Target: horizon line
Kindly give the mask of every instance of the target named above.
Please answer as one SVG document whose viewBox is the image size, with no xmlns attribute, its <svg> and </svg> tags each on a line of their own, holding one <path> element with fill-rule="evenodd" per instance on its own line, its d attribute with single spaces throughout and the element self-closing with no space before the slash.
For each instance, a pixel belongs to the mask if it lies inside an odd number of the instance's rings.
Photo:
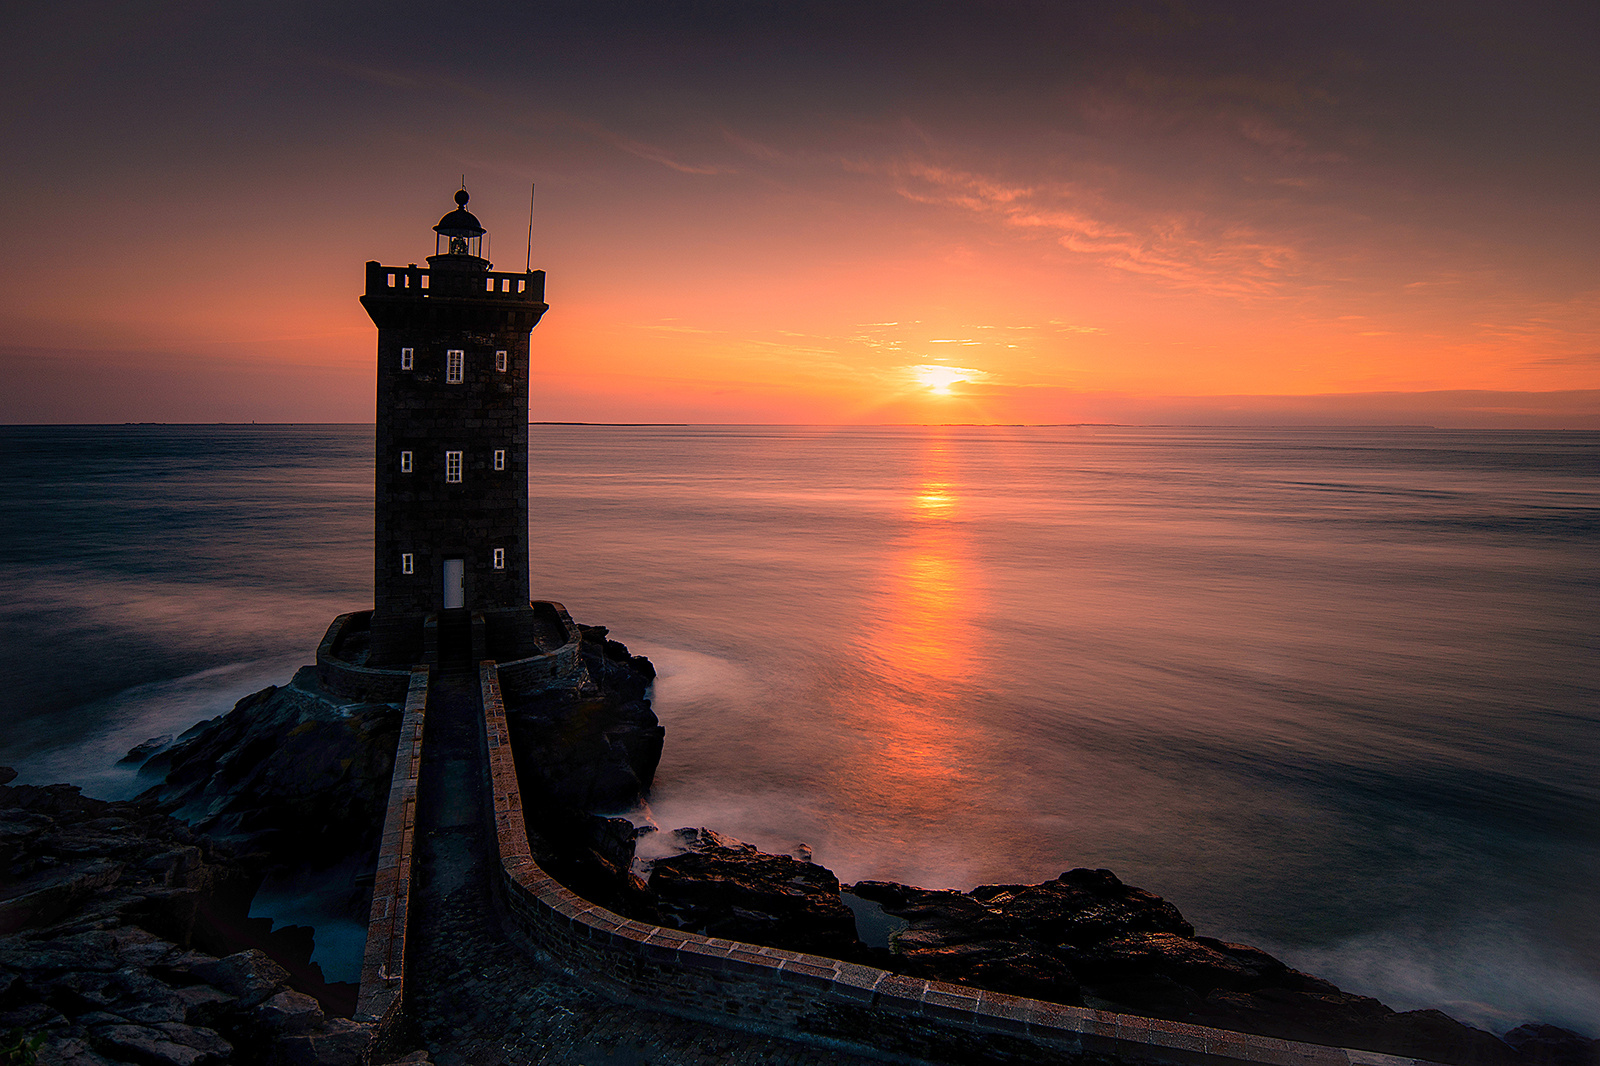
<svg viewBox="0 0 1600 1066">
<path fill-rule="evenodd" d="M 1468 431 L 1481 432 L 1555 432 L 1600 433 L 1600 429 L 1577 426 L 1558 427 L 1542 426 L 1513 427 L 1397 422 L 1268 422 L 907 422 L 860 423 L 850 422 L 624 422 L 540 420 L 528 422 L 528 426 L 581 426 L 607 428 L 777 427 L 798 428 L 1017 428 L 1236 429 Z M 0 428 L 88 428 L 151 426 L 302 427 L 331 426 L 350 427 L 375 427 L 376 422 L 319 422 L 217 421 L 31 422 L 0 422 Z"/>
</svg>

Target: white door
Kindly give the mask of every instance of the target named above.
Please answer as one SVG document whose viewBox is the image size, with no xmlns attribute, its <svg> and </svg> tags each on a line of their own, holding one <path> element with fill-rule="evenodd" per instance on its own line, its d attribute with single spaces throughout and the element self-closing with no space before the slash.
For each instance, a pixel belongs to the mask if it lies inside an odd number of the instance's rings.
<svg viewBox="0 0 1600 1066">
<path fill-rule="evenodd" d="M 443 562 L 443 605 L 445 609 L 460 608 L 464 606 L 463 589 L 464 561 L 460 558 L 446 558 Z"/>
</svg>

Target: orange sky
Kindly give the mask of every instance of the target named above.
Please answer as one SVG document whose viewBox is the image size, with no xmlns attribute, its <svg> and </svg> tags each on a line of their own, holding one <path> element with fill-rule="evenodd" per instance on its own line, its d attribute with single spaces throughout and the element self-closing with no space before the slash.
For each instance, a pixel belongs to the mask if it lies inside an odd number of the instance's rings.
<svg viewBox="0 0 1600 1066">
<path fill-rule="evenodd" d="M 539 181 L 534 264 L 547 270 L 550 312 L 535 333 L 535 420 L 741 422 L 1407 422 L 1600 428 L 1600 254 L 1596 247 L 1594 14 L 1573 6 L 1333 5 L 1315 14 L 1282 12 L 1277 4 L 1124 4 L 1117 16 L 1016 5 L 920 7 L 873 5 L 821 25 L 807 6 L 705 6 L 672 18 L 647 5 L 476 10 L 456 27 L 468 48 L 442 48 L 428 8 L 399 6 L 385 22 L 315 7 L 34 12 L 23 32 L 42 45 L 5 76 L 22 112 L 8 120 L 6 228 L 15 250 L 0 270 L 0 357 L 13 384 L 0 404 L 2 421 L 370 421 L 375 332 L 358 303 L 364 261 L 421 262 L 463 172 L 500 270 L 523 265 L 529 179 Z"/>
</svg>

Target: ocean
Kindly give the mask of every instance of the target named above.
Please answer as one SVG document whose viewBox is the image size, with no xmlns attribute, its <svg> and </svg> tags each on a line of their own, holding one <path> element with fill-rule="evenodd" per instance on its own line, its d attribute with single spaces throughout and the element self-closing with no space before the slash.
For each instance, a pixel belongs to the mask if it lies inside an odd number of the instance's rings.
<svg viewBox="0 0 1600 1066">
<path fill-rule="evenodd" d="M 557 601 L 657 663 L 655 705 L 668 737 L 648 812 L 662 828 L 705 825 L 776 851 L 803 843 L 844 881 L 878 877 L 938 888 L 1039 881 L 1076 866 L 1103 867 L 1174 902 L 1202 933 L 1247 943 L 1398 1008 L 1434 1007 L 1498 1032 L 1530 1019 L 1600 1033 L 1600 434 L 1583 432 L 1075 427 L 533 426 L 530 433 L 533 596 Z M 371 426 L 0 427 L 1 677 L 7 697 L 0 758 L 34 784 L 67 779 L 107 799 L 132 795 L 141 783 L 115 761 L 132 745 L 226 711 L 240 695 L 292 676 L 337 613 L 371 605 Z"/>
</svg>

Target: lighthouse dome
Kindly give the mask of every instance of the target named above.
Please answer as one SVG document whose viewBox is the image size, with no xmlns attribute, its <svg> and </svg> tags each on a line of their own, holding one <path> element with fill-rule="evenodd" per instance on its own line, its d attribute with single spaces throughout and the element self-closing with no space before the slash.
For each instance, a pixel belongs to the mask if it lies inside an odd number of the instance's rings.
<svg viewBox="0 0 1600 1066">
<path fill-rule="evenodd" d="M 455 194 L 456 209 L 446 214 L 433 229 L 442 236 L 467 238 L 480 237 L 486 232 L 476 217 L 465 208 L 470 196 L 463 188 Z"/>
</svg>

